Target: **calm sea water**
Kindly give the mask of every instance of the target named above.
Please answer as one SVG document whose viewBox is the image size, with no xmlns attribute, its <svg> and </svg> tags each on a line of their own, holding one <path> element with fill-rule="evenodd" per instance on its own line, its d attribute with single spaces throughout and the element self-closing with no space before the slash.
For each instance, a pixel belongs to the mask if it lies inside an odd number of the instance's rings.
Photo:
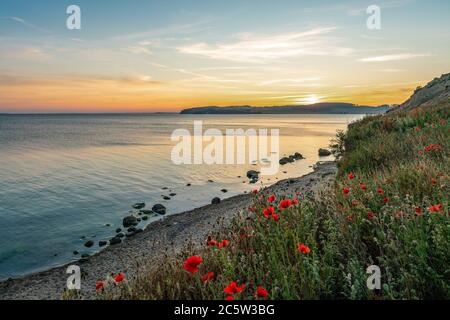
<svg viewBox="0 0 450 320">
<path fill-rule="evenodd" d="M 263 178 L 261 182 L 265 185 L 274 183 L 278 179 L 302 175 L 312 170 L 310 166 L 318 161 L 317 148 L 327 146 L 338 128 L 344 130 L 348 123 L 362 117 L 358 115 L 206 115 L 202 116 L 190 115 L 0 115 L 0 279 L 32 273 L 79 259 L 71 252 L 91 253 L 99 250 L 98 241 L 110 239 L 131 209 L 131 205 L 137 202 L 146 202 L 148 208 L 157 203 L 163 203 L 168 209 L 168 214 L 177 213 L 210 203 L 213 197 L 228 197 L 255 188 L 239 175 L 245 177 L 246 171 L 257 167 L 250 165 L 192 165 L 176 166 L 171 162 L 170 153 L 174 143 L 169 139 L 173 129 L 184 128 L 193 131 L 193 120 L 203 120 L 205 127 L 222 129 L 280 128 L 280 155 L 301 152 L 307 159 L 283 167 L 276 176 Z M 89 250 L 82 245 L 88 239 L 94 240 L 96 245 Z M 178 194 L 168 201 L 162 200 L 162 196 L 172 192 Z M 145 223 L 149 223 L 161 217 L 153 217 Z M 225 195 L 221 192 L 223 188 L 230 190 Z"/>
</svg>

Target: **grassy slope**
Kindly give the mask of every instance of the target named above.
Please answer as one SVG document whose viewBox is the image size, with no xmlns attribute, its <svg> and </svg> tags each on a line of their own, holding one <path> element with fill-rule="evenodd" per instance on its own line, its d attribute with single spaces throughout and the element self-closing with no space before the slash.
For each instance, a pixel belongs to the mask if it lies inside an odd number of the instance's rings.
<svg viewBox="0 0 450 320">
<path fill-rule="evenodd" d="M 142 274 L 141 278 L 114 290 L 107 290 L 99 297 L 121 299 L 224 299 L 227 295 L 223 290 L 232 280 L 247 287 L 240 293 L 233 296 L 237 299 L 255 299 L 256 286 L 262 286 L 268 290 L 270 299 L 403 299 L 450 298 L 450 224 L 449 205 L 450 183 L 449 179 L 450 165 L 449 125 L 450 109 L 448 104 L 435 107 L 366 118 L 350 126 L 348 133 L 338 133 L 333 149 L 339 160 L 339 173 L 334 185 L 326 188 L 318 199 L 308 195 L 298 195 L 300 203 L 286 210 L 275 209 L 281 216 L 279 223 L 264 217 L 262 210 L 270 204 L 259 196 L 255 196 L 255 212 L 236 219 L 231 230 L 213 236 L 216 240 L 229 239 L 231 244 L 227 248 L 207 247 L 195 250 L 189 247 L 178 258 L 167 256 L 166 261 L 155 261 L 153 270 Z M 382 289 L 378 291 L 368 290 L 366 268 L 374 263 L 382 270 Z M 199 273 L 187 273 L 182 267 L 184 259 L 195 253 L 203 258 Z M 297 250 L 297 243 L 304 243 L 312 250 L 309 254 L 303 254 Z M 211 271 L 215 272 L 214 280 L 204 283 L 200 276 Z M 435 150 L 425 151 L 425 146 L 438 144 Z M 286 195 L 276 194 L 276 205 Z M 429 212 L 430 206 L 440 205 L 435 207 L 438 212 Z M 354 179 L 349 179 L 348 172 L 353 172 Z M 369 219 L 368 212 L 374 212 L 373 218 Z M 342 191 L 349 188 L 347 196 Z"/>
</svg>

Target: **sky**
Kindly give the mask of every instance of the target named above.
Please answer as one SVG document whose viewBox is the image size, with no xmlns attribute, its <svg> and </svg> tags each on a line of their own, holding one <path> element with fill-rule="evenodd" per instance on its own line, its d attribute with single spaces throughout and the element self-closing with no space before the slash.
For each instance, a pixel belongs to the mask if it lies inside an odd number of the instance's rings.
<svg viewBox="0 0 450 320">
<path fill-rule="evenodd" d="M 450 70 L 450 1 L 392 0 L 349 1 L 255 0 L 95 0 L 47 0 L 33 1 L 0 1 L 0 112 L 149 112 L 174 111 L 197 106 L 253 105 L 258 106 L 310 104 L 320 102 L 348 102 L 363 105 L 400 104 L 409 97 L 415 88 Z M 68 30 L 66 8 L 71 5 L 78 5 L 81 11 L 81 30 Z M 366 22 L 370 15 L 366 11 L 371 4 L 381 8 L 381 30 L 369 30 Z"/>
</svg>

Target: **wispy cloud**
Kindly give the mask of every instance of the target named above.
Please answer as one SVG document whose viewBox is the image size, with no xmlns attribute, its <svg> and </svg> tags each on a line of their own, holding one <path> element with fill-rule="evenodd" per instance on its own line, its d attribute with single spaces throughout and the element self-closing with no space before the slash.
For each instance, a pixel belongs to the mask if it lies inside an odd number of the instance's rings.
<svg viewBox="0 0 450 320">
<path fill-rule="evenodd" d="M 187 54 L 202 56 L 212 59 L 216 59 L 247 62 L 262 62 L 284 58 L 313 55 L 316 56 L 323 56 L 332 55 L 337 56 L 350 54 L 353 50 L 349 48 L 331 45 L 333 41 L 329 39 L 325 39 L 324 35 L 336 30 L 336 27 L 329 27 L 325 28 L 318 28 L 302 32 L 294 32 L 270 36 L 260 36 L 252 34 L 241 34 L 238 41 L 231 43 L 213 44 L 199 43 L 178 47 L 179 52 Z"/>
<path fill-rule="evenodd" d="M 294 78 L 286 79 L 275 79 L 261 82 L 259 86 L 268 86 L 278 84 L 292 84 L 297 85 L 304 84 L 311 85 L 311 82 L 317 81 L 321 79 L 320 77 L 312 77 L 308 78 L 302 78 L 292 79 Z"/>
<path fill-rule="evenodd" d="M 45 33 L 49 33 L 49 31 L 36 25 L 29 22 L 22 18 L 14 16 L 10 16 L 12 17 L 2 17 L 5 19 L 9 19 L 14 21 L 24 26 L 40 32 Z"/>
<path fill-rule="evenodd" d="M 358 61 L 367 62 L 385 62 L 392 61 L 405 60 L 422 57 L 428 57 L 432 55 L 428 54 L 417 54 L 407 53 L 404 53 L 400 54 L 395 54 L 378 56 L 363 58 L 358 60 Z"/>
</svg>

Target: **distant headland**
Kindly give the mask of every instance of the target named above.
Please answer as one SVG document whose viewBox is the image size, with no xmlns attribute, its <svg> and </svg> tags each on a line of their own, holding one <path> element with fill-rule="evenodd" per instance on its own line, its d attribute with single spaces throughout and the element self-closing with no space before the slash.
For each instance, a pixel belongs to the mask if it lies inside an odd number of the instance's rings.
<svg viewBox="0 0 450 320">
<path fill-rule="evenodd" d="M 390 109 L 390 106 L 386 105 L 374 107 L 370 106 L 362 106 L 349 103 L 338 103 L 328 102 L 326 103 L 320 103 L 309 105 L 274 106 L 261 107 L 247 106 L 232 106 L 222 107 L 214 106 L 198 107 L 185 109 L 180 112 L 182 114 L 380 114 L 384 113 Z"/>
</svg>

